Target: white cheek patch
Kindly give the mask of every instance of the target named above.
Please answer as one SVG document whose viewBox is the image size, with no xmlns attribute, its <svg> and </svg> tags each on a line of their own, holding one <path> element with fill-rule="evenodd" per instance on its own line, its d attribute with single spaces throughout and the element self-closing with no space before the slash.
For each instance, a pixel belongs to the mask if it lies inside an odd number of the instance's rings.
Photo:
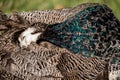
<svg viewBox="0 0 120 80">
<path fill-rule="evenodd" d="M 117 71 L 111 71 L 109 74 L 109 80 L 120 80 L 120 70 L 115 70 Z"/>
<path fill-rule="evenodd" d="M 109 80 L 120 80 L 120 65 L 115 65 L 115 66 L 111 66 L 112 69 L 111 70 L 109 73 Z M 112 68 L 114 67 L 114 69 Z"/>
<path fill-rule="evenodd" d="M 29 28 L 25 30 L 19 37 L 19 39 L 18 39 L 20 43 L 20 47 L 24 47 L 22 46 L 26 47 L 32 43 L 30 42 L 36 42 L 38 38 L 41 33 L 30 34 L 32 33 L 37 29 L 34 28 Z"/>
</svg>

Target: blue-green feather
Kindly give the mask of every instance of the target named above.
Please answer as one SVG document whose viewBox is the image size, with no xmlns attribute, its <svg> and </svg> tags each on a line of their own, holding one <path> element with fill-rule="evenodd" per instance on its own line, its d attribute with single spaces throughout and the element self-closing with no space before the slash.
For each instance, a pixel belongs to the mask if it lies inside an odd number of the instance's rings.
<svg viewBox="0 0 120 80">
<path fill-rule="evenodd" d="M 103 48 L 103 51 L 100 51 L 96 49 L 96 44 L 101 43 L 102 43 L 106 45 L 105 46 L 109 47 L 110 45 L 110 41 L 106 40 L 109 42 L 105 42 L 106 39 L 105 38 L 109 36 L 111 28 L 112 30 L 116 32 L 115 33 L 111 39 L 110 39 L 111 41 L 116 34 L 116 37 L 118 32 L 119 34 L 119 30 L 113 28 L 118 28 L 118 26 L 120 26 L 119 22 L 114 16 L 111 10 L 105 6 L 101 6 L 99 5 L 97 6 L 93 6 L 89 7 L 86 9 L 82 11 L 81 11 L 74 16 L 69 18 L 65 21 L 62 23 L 57 24 L 49 26 L 46 30 L 44 34 L 44 39 L 45 39 L 53 43 L 69 50 L 74 53 L 80 53 L 87 57 L 94 56 L 92 55 L 102 56 L 101 52 L 102 53 L 105 52 L 104 46 Z M 113 22 L 113 25 L 110 24 L 109 21 Z M 100 45 L 99 47 L 101 47 L 104 45 L 101 44 Z M 101 41 L 99 39 L 100 37 Z M 103 42 L 102 40 L 103 37 Z"/>
</svg>

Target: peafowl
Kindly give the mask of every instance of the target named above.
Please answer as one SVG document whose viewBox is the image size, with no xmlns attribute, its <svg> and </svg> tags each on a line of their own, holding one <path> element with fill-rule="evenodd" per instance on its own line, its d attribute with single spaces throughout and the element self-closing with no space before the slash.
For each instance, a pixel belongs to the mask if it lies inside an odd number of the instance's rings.
<svg viewBox="0 0 120 80">
<path fill-rule="evenodd" d="M 13 80 L 15 79 L 20 80 L 72 80 L 108 80 L 108 73 L 107 68 L 106 61 L 99 59 L 98 57 L 101 57 L 105 59 L 107 58 L 105 57 L 113 57 L 113 54 L 116 59 L 117 59 L 116 54 L 116 52 L 118 57 L 119 53 L 119 22 L 114 16 L 111 10 L 107 7 L 103 5 L 98 5 L 90 6 L 90 5 L 85 8 L 79 10 L 79 7 L 76 8 L 70 11 L 77 11 L 76 13 L 60 23 L 55 20 L 57 24 L 51 24 L 51 25 L 42 23 L 42 28 L 46 28 L 45 29 L 36 40 L 38 39 L 37 44 L 35 43 L 30 44 L 27 48 L 25 48 L 19 47 L 19 44 L 18 39 L 22 38 L 22 42 L 26 36 L 21 36 L 26 32 L 25 28 L 12 28 L 0 36 L 0 79 Z M 32 35 L 37 34 L 36 29 L 32 28 L 30 29 L 26 29 L 28 30 L 26 31 L 34 29 L 29 33 L 31 37 Z M 78 54 L 72 54 L 74 53 L 80 53 Z M 41 38 L 43 42 L 38 42 L 41 41 Z M 99 78 L 102 76 L 102 79 Z M 28 27 L 30 26 L 26 26 L 24 27 Z M 95 57 L 93 56 L 99 56 Z"/>
<path fill-rule="evenodd" d="M 50 42 L 56 45 L 67 49 L 73 53 L 79 53 L 86 57 L 98 56 L 99 58 L 107 60 L 113 60 L 109 62 L 116 63 L 114 62 L 119 61 L 120 51 L 120 23 L 118 19 L 113 14 L 111 9 L 104 5 L 94 5 L 96 6 L 91 6 L 87 7 L 83 10 L 79 12 L 73 16 L 64 21 L 65 22 L 58 23 L 51 25 L 47 25 L 47 27 L 43 33 L 41 33 L 37 42 L 41 41 L 41 40 Z M 21 42 L 25 40 L 27 35 L 22 34 L 22 37 L 19 38 L 20 44 L 22 44 Z M 30 33 L 34 33 L 32 35 L 35 33 L 36 29 L 32 28 L 31 28 L 32 32 Z M 26 30 L 26 31 L 30 32 L 27 30 Z M 116 60 L 117 59 L 119 60 Z"/>
<path fill-rule="evenodd" d="M 106 62 L 95 57 L 87 58 L 81 55 L 77 55 L 73 54 L 67 50 L 63 48 L 61 48 L 53 44 L 44 41 L 38 45 L 39 44 L 33 43 L 28 46 L 30 47 L 24 48 L 20 47 L 19 45 L 18 38 L 25 29 L 26 26 L 16 25 L 21 27 L 13 27 L 12 25 L 12 28 L 8 30 L 0 36 L 0 79 L 5 80 L 82 80 L 86 79 L 91 80 L 95 80 L 101 79 L 98 77 L 101 77 L 105 79 L 106 80 L 108 80 L 107 70 L 106 65 L 107 64 Z M 107 75 L 102 75 L 105 74 Z"/>
<path fill-rule="evenodd" d="M 108 69 L 106 68 L 107 64 L 106 62 L 96 57 L 87 58 L 81 55 L 74 54 L 70 52 L 64 48 L 61 48 L 55 45 L 48 42 L 40 43 L 41 44 L 32 43 L 26 48 L 22 48 L 19 46 L 18 39 L 18 38 L 22 31 L 23 33 L 24 28 L 22 28 L 14 27 L 4 33 L 0 36 L 0 79 L 3 80 L 99 80 L 97 79 L 104 80 L 108 80 Z M 102 79 L 98 78 L 101 77 Z M 102 75 L 105 74 L 107 75 Z"/>
<path fill-rule="evenodd" d="M 47 27 L 43 33 L 38 37 L 40 38 L 37 42 L 41 41 L 41 40 L 50 42 L 62 48 L 66 48 L 67 49 L 73 53 L 79 53 L 86 57 L 90 57 L 95 56 L 99 57 L 100 59 L 109 61 L 109 70 L 113 67 L 113 64 L 116 64 L 115 65 L 119 63 L 120 59 L 119 57 L 120 55 L 120 23 L 118 19 L 113 14 L 111 9 L 104 5 L 97 5 L 93 6 L 90 6 L 83 10 L 77 13 L 76 15 L 69 18 L 65 21 L 61 23 L 59 23 L 52 25 L 47 25 Z M 39 30 L 38 29 L 32 28 L 28 28 L 25 32 L 22 33 L 19 39 L 20 40 L 20 45 L 22 41 L 24 41 L 23 42 L 27 39 L 28 35 L 23 35 L 25 34 L 27 30 L 29 33 L 29 30 L 32 31 L 33 35 L 32 33 L 31 36 L 34 35 L 35 31 Z M 115 74 L 119 72 L 119 69 L 116 69 L 116 71 L 109 71 L 109 75 L 109 79 L 115 79 L 119 78 L 119 74 Z M 21 39 L 20 38 L 24 39 L 22 40 Z M 27 46 L 26 44 L 25 46 Z M 116 65 L 118 66 L 120 65 Z M 29 40 L 28 41 L 29 43 Z"/>
</svg>

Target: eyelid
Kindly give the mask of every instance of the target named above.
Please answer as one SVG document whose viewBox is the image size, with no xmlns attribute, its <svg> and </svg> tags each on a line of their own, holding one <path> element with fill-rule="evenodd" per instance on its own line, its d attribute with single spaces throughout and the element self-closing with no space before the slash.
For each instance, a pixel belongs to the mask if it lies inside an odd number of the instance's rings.
<svg viewBox="0 0 120 80">
<path fill-rule="evenodd" d="M 22 39 L 20 40 L 22 40 L 26 37 L 24 36 L 20 38 Z"/>
</svg>

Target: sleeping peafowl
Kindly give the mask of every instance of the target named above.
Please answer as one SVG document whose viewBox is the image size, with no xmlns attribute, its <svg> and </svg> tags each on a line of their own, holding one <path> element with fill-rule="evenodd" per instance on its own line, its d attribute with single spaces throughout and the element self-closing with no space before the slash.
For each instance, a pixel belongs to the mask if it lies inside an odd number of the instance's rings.
<svg viewBox="0 0 120 80">
<path fill-rule="evenodd" d="M 31 43 L 27 48 L 21 48 L 18 44 L 18 38 L 21 33 L 24 29 L 25 28 L 19 28 L 15 27 L 17 28 L 12 28 L 4 33 L 0 36 L 0 80 L 108 80 L 108 76 L 107 63 L 104 61 L 96 57 L 93 57 L 87 58 L 81 55 L 76 55 L 63 48 L 59 48 L 61 47 L 55 45 L 48 42 L 40 43 L 39 45 L 35 43 Z"/>
<path fill-rule="evenodd" d="M 115 17 L 111 9 L 104 5 L 93 5 L 95 6 L 90 6 L 85 8 L 84 10 L 80 11 L 73 16 L 69 18 L 63 22 L 51 25 L 47 25 L 45 31 L 39 35 L 39 39 L 36 39 L 38 43 L 39 42 L 43 40 L 43 41 L 47 41 L 52 43 L 63 48 L 65 48 L 72 52 L 73 53 L 79 53 L 86 57 L 98 56 L 99 58 L 107 60 L 110 60 L 111 63 L 116 63 L 114 62 L 119 61 L 120 51 L 120 24 L 119 20 Z M 22 42 L 29 42 L 29 38 L 28 41 L 26 35 L 23 34 L 26 32 L 23 32 L 19 38 L 20 44 L 22 44 Z M 28 34 L 33 33 L 30 35 L 34 35 L 34 32 L 35 34 L 37 30 L 34 28 L 29 28 L 25 31 L 27 32 L 32 31 Z M 27 46 L 27 44 L 24 44 L 24 46 Z"/>
<path fill-rule="evenodd" d="M 119 46 L 119 35 L 120 30 L 119 26 L 119 22 L 114 16 L 111 10 L 107 7 L 103 5 L 98 5 L 90 6 L 90 5 L 83 9 L 84 10 L 79 10 L 79 8 L 77 8 L 70 11 L 77 11 L 77 13 L 76 13 L 60 23 L 50 25 L 45 23 L 39 24 L 46 27 L 41 27 L 45 30 L 41 33 L 37 32 L 36 27 L 32 28 L 28 28 L 27 30 L 17 28 L 16 26 L 16 29 L 13 28 L 7 32 L 3 34 L 0 38 L 0 78 L 2 79 L 6 79 L 11 80 L 14 78 L 22 80 L 22 79 L 27 80 L 25 79 L 34 80 L 88 80 L 100 80 L 100 76 L 100 75 L 107 76 L 107 74 L 105 75 L 102 73 L 106 72 L 108 73 L 106 67 L 105 69 L 106 63 L 106 62 L 96 57 L 91 57 L 93 56 L 97 56 L 103 59 L 110 58 L 112 57 L 116 59 L 119 58 L 120 47 Z M 21 44 L 22 41 L 29 42 L 29 44 L 22 45 L 24 46 L 28 46 L 27 48 L 23 49 L 22 48 L 18 46 L 19 42 L 18 44 L 17 37 Z M 34 37 L 34 36 L 37 38 L 31 40 L 30 41 L 29 36 Z M 106 79 L 105 76 L 102 80 L 107 80 L 108 76 Z M 30 44 L 33 41 L 38 43 Z M 46 43 L 42 45 L 41 41 Z M 50 46 L 46 48 L 46 44 Z M 38 45 L 39 41 L 41 45 Z M 74 53 L 80 53 L 78 54 L 72 54 Z M 69 51 L 65 50 L 68 49 Z"/>
</svg>

